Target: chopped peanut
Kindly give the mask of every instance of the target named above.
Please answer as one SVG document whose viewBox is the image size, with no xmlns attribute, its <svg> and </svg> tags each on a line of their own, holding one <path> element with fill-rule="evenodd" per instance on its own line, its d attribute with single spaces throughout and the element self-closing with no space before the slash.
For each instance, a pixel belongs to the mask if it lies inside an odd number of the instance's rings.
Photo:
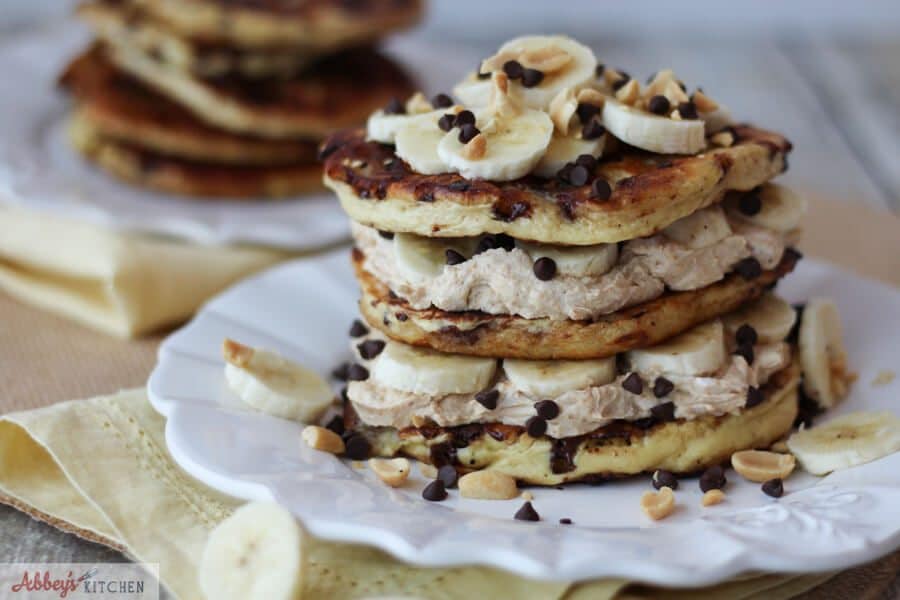
<svg viewBox="0 0 900 600">
<path fill-rule="evenodd" d="M 406 114 L 412 115 L 425 113 L 434 110 L 434 108 L 428 99 L 421 92 L 417 92 L 408 99 L 405 105 Z"/>
<path fill-rule="evenodd" d="M 461 477 L 458 481 L 460 493 L 463 497 L 482 499 L 511 499 L 519 495 L 515 479 L 508 475 L 495 471 L 483 470 L 469 473 Z"/>
<path fill-rule="evenodd" d="M 463 157 L 469 160 L 480 160 L 486 155 L 487 143 L 486 137 L 480 133 L 463 146 L 461 153 Z"/>
<path fill-rule="evenodd" d="M 693 93 L 692 99 L 698 111 L 703 112 L 711 112 L 718 109 L 719 105 L 701 91 L 699 90 Z"/>
<path fill-rule="evenodd" d="M 735 139 L 733 134 L 729 131 L 725 130 L 714 134 L 710 137 L 710 142 L 717 146 L 722 147 L 731 147 L 734 143 Z"/>
<path fill-rule="evenodd" d="M 313 425 L 309 425 L 304 428 L 301 434 L 302 439 L 312 448 L 334 454 L 340 454 L 344 452 L 345 446 L 341 437 L 332 431 L 323 427 Z"/>
<path fill-rule="evenodd" d="M 636 80 L 631 79 L 615 93 L 616 97 L 620 102 L 629 105 L 634 105 L 640 96 L 640 86 Z"/>
<path fill-rule="evenodd" d="M 571 119 L 577 108 L 578 102 L 572 88 L 563 88 L 551 101 L 549 105 L 549 115 L 556 129 L 560 134 L 567 135 Z"/>
<path fill-rule="evenodd" d="M 433 479 L 437 478 L 438 472 L 437 468 L 433 465 L 427 463 L 419 462 L 419 470 L 421 474 L 425 477 L 429 479 Z"/>
<path fill-rule="evenodd" d="M 660 520 L 665 518 L 674 512 L 675 502 L 674 494 L 671 488 L 664 486 L 657 492 L 647 491 L 641 498 L 640 504 L 644 512 L 653 520 Z"/>
<path fill-rule="evenodd" d="M 711 489 L 704 493 L 702 497 L 701 502 L 702 506 L 706 507 L 718 504 L 725 500 L 725 493 L 720 489 Z"/>
<path fill-rule="evenodd" d="M 753 450 L 746 450 L 734 453 L 731 458 L 732 465 L 739 474 L 750 481 L 761 483 L 773 479 L 785 479 L 791 474 L 795 467 L 796 460 L 792 454 L 782 454 L 773 452 Z"/>
<path fill-rule="evenodd" d="M 222 349 L 223 357 L 228 363 L 238 367 L 244 367 L 248 365 L 255 352 L 253 348 L 242 344 L 227 337 L 223 342 Z"/>
<path fill-rule="evenodd" d="M 385 459 L 383 458 L 371 458 L 368 462 L 371 469 L 383 482 L 392 487 L 398 487 L 404 484 L 410 473 L 410 464 L 408 459 L 404 458 Z"/>
</svg>

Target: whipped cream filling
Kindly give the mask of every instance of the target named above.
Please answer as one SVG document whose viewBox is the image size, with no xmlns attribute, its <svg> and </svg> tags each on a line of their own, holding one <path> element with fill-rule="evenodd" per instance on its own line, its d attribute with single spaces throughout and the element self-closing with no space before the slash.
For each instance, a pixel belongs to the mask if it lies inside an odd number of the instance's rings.
<svg viewBox="0 0 900 600">
<path fill-rule="evenodd" d="M 558 439 L 585 434 L 618 419 L 635 420 L 650 417 L 652 407 L 668 402 L 674 402 L 676 418 L 689 420 L 708 415 L 737 414 L 746 404 L 750 386 L 759 387 L 774 374 L 788 366 L 791 360 L 791 348 L 786 342 L 755 345 L 755 356 L 752 366 L 740 355 L 732 355 L 718 371 L 707 376 L 663 375 L 674 384 L 674 389 L 664 398 L 656 398 L 652 391 L 654 380 L 662 373 L 638 372 L 644 382 L 642 394 L 631 393 L 621 386 L 627 374 L 620 375 L 611 383 L 565 392 L 553 398 L 537 397 L 518 389 L 500 370 L 494 387 L 499 393 L 497 407 L 491 411 L 475 400 L 475 394 L 453 394 L 438 396 L 415 394 L 391 388 L 371 379 L 349 383 L 347 395 L 360 419 L 368 425 L 393 427 L 399 429 L 430 421 L 444 428 L 474 423 L 499 423 L 522 426 L 536 414 L 534 404 L 542 400 L 553 400 L 560 408 L 559 416 L 547 422 L 547 435 Z"/>
<path fill-rule="evenodd" d="M 366 257 L 362 267 L 416 309 L 425 309 L 433 306 L 446 311 L 478 310 L 491 314 L 514 314 L 528 319 L 547 317 L 554 319 L 587 320 L 659 297 L 666 290 L 695 290 L 719 281 L 742 259 L 754 256 L 767 271 L 779 263 L 788 241 L 783 234 L 756 226 L 729 220 L 733 233 L 706 247 L 691 248 L 660 234 L 628 241 L 622 245 L 617 263 L 606 273 L 596 276 L 582 276 L 559 273 L 549 281 L 538 280 L 533 271 L 534 260 L 524 249 L 517 247 L 510 251 L 494 249 L 477 254 L 462 263 L 444 266 L 438 275 L 422 281 L 413 281 L 403 275 L 398 267 L 392 240 L 381 237 L 375 229 L 354 223 L 352 229 L 356 245 Z"/>
</svg>

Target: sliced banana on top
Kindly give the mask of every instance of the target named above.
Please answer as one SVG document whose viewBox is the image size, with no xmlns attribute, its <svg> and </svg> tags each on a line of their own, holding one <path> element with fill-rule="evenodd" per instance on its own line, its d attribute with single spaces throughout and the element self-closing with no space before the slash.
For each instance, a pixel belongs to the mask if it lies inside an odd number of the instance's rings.
<svg viewBox="0 0 900 600">
<path fill-rule="evenodd" d="M 446 250 L 452 250 L 460 254 L 467 259 L 474 254 L 478 242 L 477 238 L 430 238 L 411 234 L 395 233 L 393 240 L 393 248 L 395 261 L 398 271 L 408 280 L 415 283 L 423 283 L 441 274 L 447 265 Z"/>
<path fill-rule="evenodd" d="M 724 316 L 723 318 L 728 334 L 732 338 L 740 327 L 745 324 L 752 326 L 756 332 L 760 343 L 771 343 L 786 340 L 796 321 L 797 314 L 793 307 L 775 294 L 768 292 L 750 304 L 745 305 L 739 309 Z"/>
<path fill-rule="evenodd" d="M 602 121 L 609 133 L 628 144 L 648 151 L 666 154 L 694 154 L 706 148 L 705 129 L 705 122 L 699 119 L 675 120 L 665 116 L 653 114 L 610 98 L 603 104 Z"/>
<path fill-rule="evenodd" d="M 714 373 L 725 363 L 726 355 L 723 324 L 721 320 L 714 320 L 693 328 L 660 344 L 648 348 L 628 351 L 627 355 L 633 370 L 643 372 L 654 372 L 683 375 L 706 375 Z"/>
<path fill-rule="evenodd" d="M 568 163 L 573 162 L 580 156 L 585 154 L 598 157 L 603 154 L 607 138 L 605 134 L 597 138 L 588 140 L 572 134 L 562 136 L 557 134 L 552 136 L 549 144 L 540 160 L 532 172 L 540 177 L 553 178 Z"/>
<path fill-rule="evenodd" d="M 300 597 L 303 574 L 302 532 L 298 523 L 288 511 L 274 503 L 264 502 L 252 502 L 241 507 L 212 530 L 199 562 L 198 582 L 206 598 L 221 600 L 265 599 L 270 600 L 295 600 Z"/>
<path fill-rule="evenodd" d="M 830 408 L 847 394 L 850 383 L 854 377 L 849 373 L 841 323 L 836 305 L 830 300 L 825 298 L 814 298 L 808 301 L 802 313 L 798 339 L 799 354 L 803 377 L 803 386 L 806 394 L 824 408 Z"/>
<path fill-rule="evenodd" d="M 225 376 L 229 386 L 245 404 L 261 412 L 278 417 L 307 423 L 316 421 L 330 405 L 333 395 L 326 381 L 314 372 L 299 365 L 271 351 L 249 347 L 227 338 L 223 344 L 223 355 L 226 361 Z"/>
<path fill-rule="evenodd" d="M 535 360 L 507 359 L 503 360 L 503 369 L 512 384 L 521 391 L 542 398 L 553 398 L 572 390 L 579 390 L 612 382 L 616 376 L 616 361 L 614 357 L 604 359 L 572 361 L 554 360 L 541 361 Z"/>
<path fill-rule="evenodd" d="M 576 276 L 600 276 L 611 270 L 618 260 L 618 244 L 602 244 L 586 246 L 560 246 L 517 240 L 516 245 L 527 253 L 534 260 L 544 257 L 552 259 L 556 264 L 558 273 Z"/>
<path fill-rule="evenodd" d="M 453 111 L 438 110 L 413 117 L 406 118 L 395 130 L 394 136 L 395 150 L 396 155 L 403 159 L 416 173 L 428 175 L 450 172 L 450 168 L 438 154 L 437 147 L 446 134 L 438 125 L 438 121 L 445 115 Z"/>
<path fill-rule="evenodd" d="M 805 470 L 816 475 L 820 475 L 870 462 L 900 450 L 900 418 L 888 412 L 855 412 L 835 419 L 825 424 L 796 432 L 787 441 L 787 445 Z"/>
<path fill-rule="evenodd" d="M 396 342 L 389 342 L 376 360 L 370 374 L 374 380 L 390 388 L 417 394 L 433 396 L 462 393 L 474 393 L 485 389 L 492 383 L 497 367 L 496 359 L 442 353 Z"/>
<path fill-rule="evenodd" d="M 745 222 L 779 232 L 785 233 L 797 229 L 801 224 L 807 209 L 807 203 L 804 197 L 797 194 L 785 186 L 778 184 L 766 183 L 758 190 L 759 198 L 758 211 L 752 210 L 757 207 L 750 204 L 751 210 L 740 208 L 743 203 L 740 197 L 731 197 L 726 200 L 726 205 L 731 215 Z"/>
<path fill-rule="evenodd" d="M 661 231 L 665 236 L 690 248 L 695 249 L 707 247 L 712 245 L 731 235 L 732 230 L 721 207 L 716 205 L 697 211 L 674 222 Z"/>
</svg>

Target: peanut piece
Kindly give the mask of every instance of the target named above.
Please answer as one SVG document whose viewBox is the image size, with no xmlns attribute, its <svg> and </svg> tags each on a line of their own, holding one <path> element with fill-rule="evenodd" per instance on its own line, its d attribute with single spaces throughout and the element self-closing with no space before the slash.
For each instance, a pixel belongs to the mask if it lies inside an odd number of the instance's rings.
<svg viewBox="0 0 900 600">
<path fill-rule="evenodd" d="M 438 474 L 438 469 L 433 465 L 423 462 L 419 462 L 419 470 L 423 477 L 430 479 L 436 479 Z"/>
<path fill-rule="evenodd" d="M 539 70 L 545 73 L 554 73 L 562 69 L 571 62 L 572 56 L 557 46 L 549 45 L 542 48 L 524 51 L 519 58 L 519 62 L 525 67 Z"/>
<path fill-rule="evenodd" d="M 371 469 L 383 482 L 392 487 L 398 487 L 404 484 L 410 473 L 410 462 L 405 458 L 383 459 L 385 458 L 371 458 L 368 462 Z"/>
<path fill-rule="evenodd" d="M 679 84 L 673 80 L 668 83 L 665 88 L 664 94 L 669 100 L 674 107 L 683 102 L 688 102 L 689 98 Z"/>
<path fill-rule="evenodd" d="M 567 135 L 571 119 L 577 109 L 578 101 L 576 101 L 572 88 L 565 88 L 558 93 L 550 102 L 548 111 L 556 129 L 561 135 Z"/>
<path fill-rule="evenodd" d="M 634 105 L 640 95 L 640 86 L 636 80 L 631 79 L 615 93 L 615 97 L 621 102 L 628 105 Z"/>
<path fill-rule="evenodd" d="M 411 115 L 422 114 L 433 110 L 433 107 L 428 99 L 424 95 L 422 92 L 417 92 L 406 101 L 405 108 L 407 114 Z"/>
<path fill-rule="evenodd" d="M 791 454 L 782 454 L 773 452 L 752 450 L 746 450 L 734 453 L 731 458 L 731 463 L 735 470 L 747 480 L 760 483 L 773 479 L 786 479 L 795 468 L 795 457 Z"/>
<path fill-rule="evenodd" d="M 675 502 L 674 494 L 671 488 L 664 486 L 657 492 L 647 491 L 641 498 L 640 504 L 643 511 L 653 520 L 660 520 L 665 518 L 674 512 Z"/>
<path fill-rule="evenodd" d="M 701 502 L 702 506 L 706 507 L 718 504 L 725 500 L 725 493 L 720 489 L 711 489 L 706 492 L 702 497 Z"/>
<path fill-rule="evenodd" d="M 533 501 L 534 497 L 532 493 L 527 491 L 523 491 L 520 497 L 521 497 L 522 500 L 529 501 Z"/>
<path fill-rule="evenodd" d="M 789 449 L 787 445 L 787 439 L 781 439 L 772 444 L 769 449 L 770 451 L 780 453 L 788 453 Z"/>
<path fill-rule="evenodd" d="M 468 498 L 505 500 L 514 498 L 518 495 L 518 491 L 515 479 L 505 474 L 496 471 L 482 470 L 463 475 L 458 481 L 458 485 L 461 496 Z"/>
<path fill-rule="evenodd" d="M 483 134 L 479 133 L 466 144 L 462 148 L 461 153 L 463 157 L 469 160 L 479 160 L 485 157 L 487 143 L 486 138 Z"/>
<path fill-rule="evenodd" d="M 601 108 L 606 98 L 600 91 L 589 88 L 584 88 L 577 93 L 576 98 L 579 103 L 584 103 L 593 104 Z"/>
<path fill-rule="evenodd" d="M 721 147 L 731 147 L 734 143 L 734 138 L 733 134 L 729 131 L 721 131 L 714 134 L 710 137 L 710 141 L 715 145 Z"/>
<path fill-rule="evenodd" d="M 699 90 L 693 93 L 692 99 L 698 111 L 703 112 L 711 112 L 718 109 L 719 105 L 701 91 Z"/>
<path fill-rule="evenodd" d="M 223 357 L 228 363 L 238 367 L 246 367 L 254 355 L 255 351 L 252 347 L 246 346 L 227 337 L 223 342 L 222 349 Z"/>
<path fill-rule="evenodd" d="M 345 446 L 341 437 L 332 431 L 323 427 L 313 425 L 309 425 L 304 428 L 301 434 L 302 439 L 306 442 L 308 446 L 314 449 L 334 454 L 340 454 L 344 452 Z"/>
</svg>

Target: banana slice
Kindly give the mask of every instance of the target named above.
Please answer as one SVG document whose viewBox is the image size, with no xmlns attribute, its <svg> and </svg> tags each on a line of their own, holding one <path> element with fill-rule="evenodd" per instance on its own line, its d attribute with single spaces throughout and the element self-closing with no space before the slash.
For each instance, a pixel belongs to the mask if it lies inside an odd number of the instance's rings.
<svg viewBox="0 0 900 600">
<path fill-rule="evenodd" d="M 395 261 L 399 272 L 411 282 L 422 283 L 441 274 L 446 265 L 446 250 L 451 249 L 468 259 L 474 254 L 478 242 L 477 238 L 429 238 L 412 234 L 396 233 L 393 239 L 393 245 Z"/>
<path fill-rule="evenodd" d="M 333 395 L 326 381 L 314 372 L 288 360 L 271 351 L 252 348 L 226 338 L 223 344 L 223 355 L 226 361 L 225 377 L 229 386 L 245 404 L 261 412 L 278 417 L 307 423 L 316 421 L 331 403 Z"/>
<path fill-rule="evenodd" d="M 609 133 L 626 143 L 645 150 L 666 154 L 694 154 L 704 149 L 706 145 L 704 121 L 699 119 L 677 120 L 653 114 L 609 98 L 604 104 L 602 112 L 602 121 Z"/>
<path fill-rule="evenodd" d="M 437 147 L 446 134 L 438 125 L 439 118 L 451 111 L 440 110 L 431 112 L 407 119 L 397 128 L 394 135 L 395 153 L 410 165 L 413 170 L 421 174 L 429 175 L 450 172 L 450 168 L 438 154 Z"/>
<path fill-rule="evenodd" d="M 739 198 L 729 198 L 726 203 L 729 213 L 735 217 L 745 222 L 779 232 L 785 233 L 796 229 L 800 226 L 807 209 L 807 203 L 805 199 L 783 185 L 771 183 L 766 183 L 759 190 L 761 208 L 756 214 L 748 215 L 741 211 L 738 207 Z"/>
<path fill-rule="evenodd" d="M 568 162 L 573 162 L 580 156 L 586 154 L 598 157 L 602 155 L 606 141 L 606 134 L 592 140 L 587 140 L 571 135 L 553 135 L 547 148 L 540 160 L 532 172 L 540 177 L 553 178 Z"/>
<path fill-rule="evenodd" d="M 847 371 L 847 358 L 843 340 L 841 321 L 835 304 L 827 298 L 814 298 L 808 301 L 802 313 L 798 339 L 800 361 L 803 373 L 803 384 L 806 394 L 824 408 L 830 408 L 846 395 L 849 384 L 854 377 Z"/>
<path fill-rule="evenodd" d="M 274 503 L 252 502 L 239 508 L 211 532 L 201 557 L 198 573 L 198 581 L 205 597 L 222 600 L 258 598 L 273 600 L 294 600 L 300 597 L 303 576 L 302 533 L 298 523 L 288 511 Z"/>
<path fill-rule="evenodd" d="M 848 468 L 876 460 L 900 450 L 900 418 L 889 412 L 855 412 L 835 419 L 825 424 L 796 432 L 787 441 L 787 445 L 805 470 L 816 475 L 823 475 L 830 472 Z"/>
<path fill-rule="evenodd" d="M 695 212 L 674 222 L 661 231 L 665 236 L 690 248 L 694 249 L 708 247 L 722 240 L 731 234 L 732 230 L 721 207 L 716 205 Z"/>
<path fill-rule="evenodd" d="M 725 363 L 726 357 L 723 322 L 718 319 L 699 326 L 657 345 L 644 349 L 628 351 L 627 355 L 633 370 L 645 372 L 657 372 L 682 375 L 707 375 L 715 372 Z"/>
<path fill-rule="evenodd" d="M 503 360 L 503 369 L 509 379 L 516 388 L 526 393 L 543 398 L 553 398 L 571 390 L 579 390 L 612 382 L 616 376 L 616 364 L 615 357 L 604 359 L 571 361 L 550 360 L 546 361 L 507 359 Z"/>
<path fill-rule="evenodd" d="M 388 144 L 393 144 L 397 133 L 408 121 L 416 116 L 433 111 L 434 108 L 421 92 L 417 92 L 407 100 L 401 113 L 387 113 L 384 109 L 380 109 L 371 114 L 367 121 L 367 140 Z M 434 111 L 440 116 L 445 111 Z"/>
<path fill-rule="evenodd" d="M 555 262 L 559 273 L 577 276 L 600 276 L 611 270 L 618 260 L 618 244 L 602 244 L 587 246 L 560 246 L 521 241 L 517 240 L 516 245 L 526 252 L 534 260 L 544 257 L 550 258 Z"/>
<path fill-rule="evenodd" d="M 493 380 L 497 365 L 494 359 L 440 353 L 429 349 L 415 347 L 395 342 L 389 342 L 376 360 L 372 370 L 373 379 L 391 388 L 412 393 L 433 396 L 461 393 L 473 393 L 485 389 Z"/>
<path fill-rule="evenodd" d="M 787 338 L 796 321 L 797 313 L 790 304 L 772 293 L 766 293 L 757 300 L 723 317 L 724 322 L 728 336 L 733 339 L 736 332 L 742 325 L 747 324 L 753 327 L 757 334 L 759 342 L 764 343 L 780 342 Z"/>
</svg>

